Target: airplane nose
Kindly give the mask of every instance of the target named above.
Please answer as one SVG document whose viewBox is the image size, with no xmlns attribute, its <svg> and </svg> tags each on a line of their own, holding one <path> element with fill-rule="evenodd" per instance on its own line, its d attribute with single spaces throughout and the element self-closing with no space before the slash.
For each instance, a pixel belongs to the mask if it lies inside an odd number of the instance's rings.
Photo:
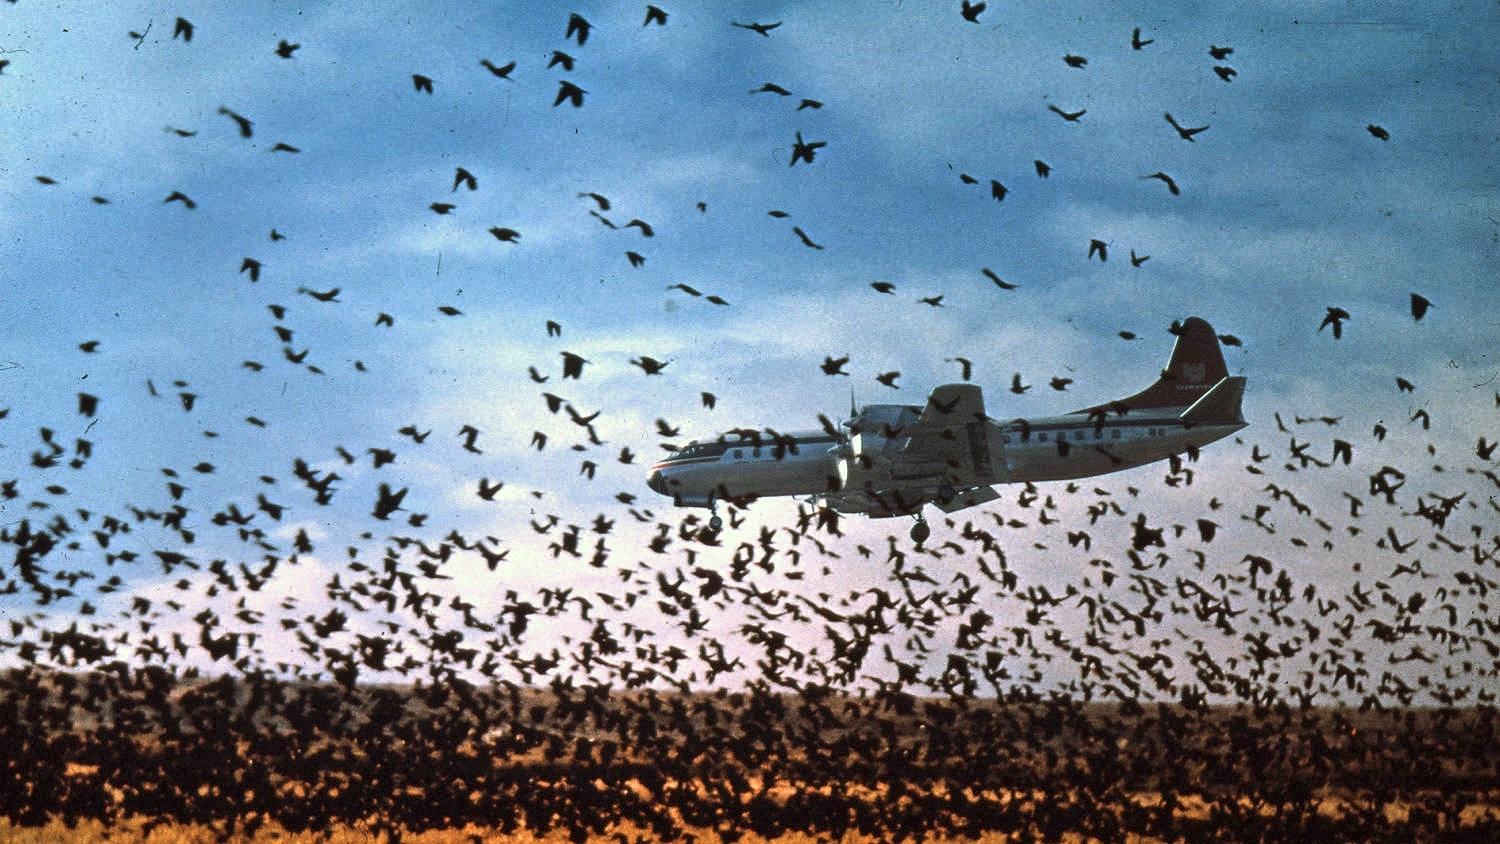
<svg viewBox="0 0 1500 844">
<path fill-rule="evenodd" d="M 659 469 L 654 469 L 649 472 L 647 482 L 647 486 L 656 493 L 666 495 L 666 485 L 664 477 Z"/>
</svg>

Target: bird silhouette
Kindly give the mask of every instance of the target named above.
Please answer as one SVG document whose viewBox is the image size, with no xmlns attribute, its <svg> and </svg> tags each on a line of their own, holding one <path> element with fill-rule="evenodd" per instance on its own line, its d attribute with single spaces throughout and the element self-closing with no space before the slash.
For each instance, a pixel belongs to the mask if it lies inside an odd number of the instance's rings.
<svg viewBox="0 0 1500 844">
<path fill-rule="evenodd" d="M 1054 104 L 1049 104 L 1048 108 L 1068 122 L 1076 122 L 1086 113 L 1086 109 L 1080 109 L 1076 111 L 1070 112 L 1065 111 Z"/>
<path fill-rule="evenodd" d="M 1323 319 L 1318 328 L 1319 333 L 1325 327 L 1332 326 L 1332 333 L 1335 340 L 1340 339 L 1342 335 L 1342 325 L 1343 321 L 1351 318 L 1349 313 L 1344 309 L 1334 306 L 1329 306 Z"/>
<path fill-rule="evenodd" d="M 452 185 L 451 192 L 456 191 L 461 184 L 471 191 L 477 190 L 477 178 L 469 171 L 463 167 L 457 167 L 455 173 Z"/>
<path fill-rule="evenodd" d="M 282 38 L 279 42 L 274 52 L 278 56 L 285 59 L 291 59 L 295 51 L 299 49 L 301 45 L 299 44 L 290 43 Z"/>
<path fill-rule="evenodd" d="M 1131 40 L 1131 45 L 1133 50 L 1140 50 L 1145 46 L 1154 43 L 1154 39 L 1142 39 L 1141 29 L 1137 27 L 1133 29 Z"/>
<path fill-rule="evenodd" d="M 1158 171 L 1140 178 L 1147 179 L 1157 179 L 1161 181 L 1165 184 L 1172 195 L 1180 195 L 1180 190 L 1177 184 L 1170 176 L 1163 172 Z"/>
<path fill-rule="evenodd" d="M 1018 285 L 1005 281 L 989 268 L 981 268 L 981 272 L 988 278 L 998 287 L 1003 290 L 1013 290 L 1018 288 Z"/>
<path fill-rule="evenodd" d="M 972 23 L 978 23 L 978 17 L 985 9 L 987 4 L 984 2 L 970 2 L 970 0 L 961 0 L 960 14 L 963 19 Z"/>
<path fill-rule="evenodd" d="M 220 106 L 217 113 L 230 117 L 237 125 L 239 133 L 243 138 L 250 138 L 253 134 L 253 125 L 250 120 L 225 107 Z"/>
<path fill-rule="evenodd" d="M 1371 135 L 1377 139 L 1387 142 L 1390 138 L 1390 134 L 1384 127 L 1374 124 L 1368 124 L 1366 128 Z"/>
<path fill-rule="evenodd" d="M 566 101 L 576 108 L 582 106 L 584 95 L 588 92 L 568 80 L 560 80 L 558 92 L 552 105 L 556 107 Z"/>
<path fill-rule="evenodd" d="M 649 4 L 646 9 L 646 15 L 642 26 L 648 26 L 653 23 L 663 26 L 667 24 L 668 13 L 658 7 Z"/>
<path fill-rule="evenodd" d="M 517 62 L 511 61 L 503 65 L 496 65 L 488 59 L 481 59 L 479 63 L 489 71 L 493 75 L 499 78 L 510 80 L 510 73 L 517 67 Z"/>
<path fill-rule="evenodd" d="M 800 160 L 810 164 L 814 161 L 817 150 L 827 145 L 825 141 L 809 142 L 804 141 L 799 130 L 796 134 L 790 165 L 794 165 Z"/>
<path fill-rule="evenodd" d="M 849 361 L 849 356 L 843 356 L 838 358 L 826 357 L 821 366 L 822 371 L 827 375 L 847 375 L 850 374 L 842 369 Z"/>
<path fill-rule="evenodd" d="M 585 43 L 591 30 L 591 25 L 587 20 L 577 13 L 572 13 L 569 17 L 565 34 L 565 38 L 571 38 L 576 37 L 577 42 L 581 47 Z"/>
<path fill-rule="evenodd" d="M 1170 113 L 1164 113 L 1164 119 L 1171 125 L 1181 138 L 1190 142 L 1195 140 L 1194 136 L 1199 133 L 1206 130 L 1211 127 L 1206 125 L 1198 127 L 1185 127 L 1178 123 Z"/>
<path fill-rule="evenodd" d="M 185 42 L 191 42 L 194 32 L 194 25 L 190 22 L 182 17 L 178 17 L 175 22 L 172 37 L 174 39 L 180 38 Z"/>
<path fill-rule="evenodd" d="M 747 24 L 732 21 L 731 25 L 737 27 L 753 31 L 765 37 L 770 37 L 770 31 L 782 25 L 781 21 L 768 24 L 758 23 L 751 23 Z"/>
<path fill-rule="evenodd" d="M 411 77 L 414 87 L 417 92 L 433 93 L 433 80 L 425 75 L 413 73 Z"/>
<path fill-rule="evenodd" d="M 1416 293 L 1410 293 L 1410 311 L 1412 316 L 1415 321 L 1420 321 L 1426 314 L 1432 304 L 1429 300 L 1420 294 Z"/>
<path fill-rule="evenodd" d="M 1091 239 L 1089 246 L 1087 257 L 1091 258 L 1097 255 L 1102 262 L 1107 261 L 1107 245 L 1104 241 L 1097 239 Z"/>
</svg>

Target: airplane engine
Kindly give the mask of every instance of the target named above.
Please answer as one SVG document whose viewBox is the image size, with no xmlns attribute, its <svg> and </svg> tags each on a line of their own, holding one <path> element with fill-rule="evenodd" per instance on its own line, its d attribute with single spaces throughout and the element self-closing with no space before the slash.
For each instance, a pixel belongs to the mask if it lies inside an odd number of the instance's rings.
<svg viewBox="0 0 1500 844">
<path fill-rule="evenodd" d="M 837 466 L 841 490 L 854 491 L 885 487 L 890 484 L 892 477 L 892 462 L 885 454 L 886 438 L 867 432 L 858 432 L 838 449 L 838 461 Z"/>
</svg>

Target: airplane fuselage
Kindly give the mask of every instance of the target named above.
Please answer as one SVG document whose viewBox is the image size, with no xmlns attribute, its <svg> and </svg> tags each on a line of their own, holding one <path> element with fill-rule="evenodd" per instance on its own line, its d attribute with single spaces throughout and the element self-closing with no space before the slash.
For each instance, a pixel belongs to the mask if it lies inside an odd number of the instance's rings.
<svg viewBox="0 0 1500 844">
<path fill-rule="evenodd" d="M 1101 422 L 1076 414 L 1000 423 L 986 421 L 985 438 L 997 438 L 1002 447 L 1004 466 L 996 467 L 995 484 L 1070 480 L 1121 471 L 1181 455 L 1234 433 L 1246 425 L 1242 422 L 1184 424 L 1175 412 L 1143 413 Z M 838 509 L 844 496 L 865 491 L 845 488 L 839 473 L 841 439 L 819 430 L 756 440 L 736 434 L 688 444 L 651 468 L 647 486 L 671 498 L 680 506 L 708 506 L 714 501 L 738 501 L 764 496 L 822 496 Z M 921 470 L 891 477 L 892 486 L 942 485 Z M 847 510 L 865 512 L 867 508 L 855 505 Z M 870 515 L 898 515 L 877 510 Z"/>
<path fill-rule="evenodd" d="M 647 485 L 656 492 L 671 497 L 677 505 L 715 508 L 719 501 L 739 502 L 765 496 L 809 496 L 836 510 L 877 516 L 916 515 L 913 538 L 920 542 L 928 533 L 920 511 L 929 502 L 949 512 L 996 499 L 995 484 L 1068 480 L 1116 472 L 1192 452 L 1246 426 L 1240 408 L 1247 379 L 1228 374 L 1214 330 L 1202 319 L 1190 318 L 1172 328 L 1177 337 L 1168 363 L 1154 383 L 1129 397 L 1058 416 L 997 422 L 986 414 L 980 388 L 969 383 L 940 385 L 930 393 L 924 406 L 884 404 L 857 409 L 840 429 L 825 420 L 825 430 L 787 435 L 744 428 L 711 440 L 691 442 L 650 468 Z"/>
</svg>

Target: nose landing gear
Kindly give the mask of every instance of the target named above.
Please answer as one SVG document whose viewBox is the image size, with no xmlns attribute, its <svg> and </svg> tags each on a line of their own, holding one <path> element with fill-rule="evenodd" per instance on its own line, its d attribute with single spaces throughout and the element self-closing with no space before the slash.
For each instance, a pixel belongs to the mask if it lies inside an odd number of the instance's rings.
<svg viewBox="0 0 1500 844">
<path fill-rule="evenodd" d="M 708 525 L 711 530 L 717 532 L 721 530 L 723 526 L 723 521 L 717 512 L 717 498 L 711 497 L 709 501 L 709 506 L 711 513 Z"/>
</svg>

